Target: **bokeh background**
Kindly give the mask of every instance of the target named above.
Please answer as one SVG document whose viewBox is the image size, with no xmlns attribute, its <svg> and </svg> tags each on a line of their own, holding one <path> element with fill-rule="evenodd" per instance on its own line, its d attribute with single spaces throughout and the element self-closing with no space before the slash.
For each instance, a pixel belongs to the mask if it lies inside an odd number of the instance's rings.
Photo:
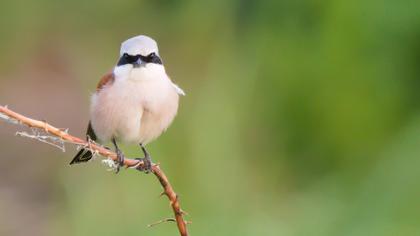
<svg viewBox="0 0 420 236">
<path fill-rule="evenodd" d="M 47 121 L 57 126 L 70 129 L 70 133 L 83 137 L 88 120 L 89 98 L 99 78 L 117 62 L 120 43 L 127 38 L 140 34 L 150 35 L 158 41 L 169 76 L 188 93 L 181 100 L 179 114 L 167 132 L 149 146 L 154 160 L 160 162 L 180 196 L 182 206 L 190 215 L 190 235 L 297 235 L 420 235 L 420 1 L 318 1 L 314 0 L 266 1 L 237 0 L 231 1 L 87 1 L 19 0 L 0 2 L 0 103 L 26 115 Z M 145 225 L 173 215 L 166 199 L 158 197 L 161 189 L 154 176 L 141 174 L 131 170 L 115 175 L 97 160 L 86 165 L 68 166 L 77 149 L 68 144 L 66 153 L 35 141 L 14 136 L 15 132 L 24 128 L 0 122 L 0 235 L 178 235 L 175 224 L 165 223 L 149 229 Z M 130 156 L 141 156 L 137 147 L 125 146 L 124 150 Z"/>
</svg>

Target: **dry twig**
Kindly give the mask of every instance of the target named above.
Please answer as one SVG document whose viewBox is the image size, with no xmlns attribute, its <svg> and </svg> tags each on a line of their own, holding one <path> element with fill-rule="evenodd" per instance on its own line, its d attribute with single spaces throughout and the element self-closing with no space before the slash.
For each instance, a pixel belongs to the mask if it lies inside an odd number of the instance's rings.
<svg viewBox="0 0 420 236">
<path fill-rule="evenodd" d="M 0 106 L 0 118 L 15 124 L 21 124 L 30 127 L 34 133 L 32 135 L 24 133 L 19 133 L 20 135 L 24 134 L 23 136 L 37 139 L 46 143 L 46 139 L 58 141 L 64 145 L 64 142 L 70 143 L 88 148 L 93 152 L 116 162 L 117 158 L 117 154 L 91 141 L 87 141 L 68 134 L 67 130 L 63 130 L 50 125 L 46 122 L 33 119 L 26 117 L 7 108 L 7 106 Z M 152 173 L 157 177 L 164 190 L 162 194 L 167 196 L 175 216 L 175 220 L 181 236 L 188 236 L 187 228 L 186 225 L 188 222 L 184 220 L 183 216 L 185 213 L 181 209 L 177 194 L 176 194 L 164 172 L 160 168 L 158 164 L 152 164 Z M 128 168 L 136 168 L 141 167 L 144 163 L 141 161 L 134 159 L 125 158 L 124 165 Z M 48 138 L 45 136 L 38 135 L 41 131 L 53 136 Z M 39 133 L 33 130 L 35 129 L 39 131 Z M 164 220 L 168 222 L 172 220 Z"/>
</svg>

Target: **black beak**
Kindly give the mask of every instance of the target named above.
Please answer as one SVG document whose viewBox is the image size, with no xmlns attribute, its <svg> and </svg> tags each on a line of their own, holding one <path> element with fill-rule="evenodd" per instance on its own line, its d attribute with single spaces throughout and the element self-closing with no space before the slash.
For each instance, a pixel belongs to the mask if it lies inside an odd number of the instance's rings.
<svg viewBox="0 0 420 236">
<path fill-rule="evenodd" d="M 141 57 L 142 56 L 139 56 L 136 61 L 132 63 L 133 65 L 133 67 L 140 67 L 143 63 L 144 65 L 144 62 Z"/>
</svg>

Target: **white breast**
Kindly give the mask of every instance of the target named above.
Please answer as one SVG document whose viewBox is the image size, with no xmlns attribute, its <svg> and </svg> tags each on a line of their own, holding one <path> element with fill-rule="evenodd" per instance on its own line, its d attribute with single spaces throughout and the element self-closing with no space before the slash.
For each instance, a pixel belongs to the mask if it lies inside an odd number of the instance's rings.
<svg viewBox="0 0 420 236">
<path fill-rule="evenodd" d="M 91 107 L 91 118 L 92 126 L 98 138 L 103 142 L 107 142 L 114 137 L 124 142 L 133 143 L 141 143 L 146 144 L 159 136 L 169 126 L 176 114 L 178 107 L 178 103 L 179 97 L 174 86 L 161 65 L 147 64 L 146 67 L 142 67 L 134 69 L 120 70 L 114 70 L 115 81 L 92 96 Z"/>
</svg>

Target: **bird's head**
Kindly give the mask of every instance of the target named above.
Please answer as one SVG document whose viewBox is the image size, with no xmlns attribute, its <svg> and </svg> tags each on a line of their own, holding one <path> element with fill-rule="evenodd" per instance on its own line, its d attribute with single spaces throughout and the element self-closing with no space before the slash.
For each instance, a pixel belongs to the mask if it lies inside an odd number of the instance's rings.
<svg viewBox="0 0 420 236">
<path fill-rule="evenodd" d="M 132 65 L 134 68 L 144 66 L 150 63 L 162 65 L 162 61 L 159 55 L 157 43 L 151 38 L 143 35 L 138 36 L 134 37 L 127 40 L 122 43 L 120 51 L 120 58 L 117 64 L 118 67 L 128 65 Z"/>
</svg>

